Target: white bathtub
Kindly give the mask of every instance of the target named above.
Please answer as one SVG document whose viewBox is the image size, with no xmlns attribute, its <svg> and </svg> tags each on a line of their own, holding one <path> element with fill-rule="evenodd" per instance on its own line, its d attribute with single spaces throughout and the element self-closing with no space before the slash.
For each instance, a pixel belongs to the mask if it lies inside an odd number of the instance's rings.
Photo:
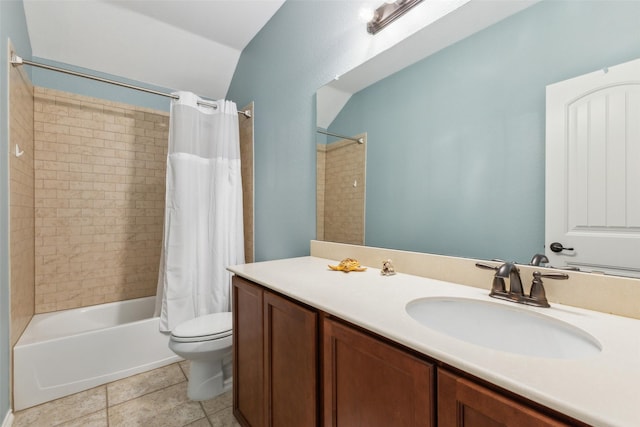
<svg viewBox="0 0 640 427">
<path fill-rule="evenodd" d="M 20 410 L 135 374 L 182 360 L 168 348 L 169 336 L 159 332 L 159 318 L 153 316 L 155 297 L 137 299 L 57 312 L 35 315 L 14 348 L 14 410 Z"/>
</svg>

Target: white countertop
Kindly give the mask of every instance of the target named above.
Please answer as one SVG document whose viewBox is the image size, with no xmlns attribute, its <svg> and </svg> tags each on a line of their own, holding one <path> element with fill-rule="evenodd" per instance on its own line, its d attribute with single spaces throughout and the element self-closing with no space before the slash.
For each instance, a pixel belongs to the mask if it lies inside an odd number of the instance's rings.
<svg viewBox="0 0 640 427">
<path fill-rule="evenodd" d="M 382 276 L 378 268 L 369 268 L 364 272 L 343 273 L 329 270 L 327 264 L 337 265 L 339 261 L 313 257 L 287 259 L 233 266 L 228 269 L 236 274 L 323 311 L 360 326 L 403 345 L 572 417 L 595 426 L 640 426 L 640 320 L 555 304 L 550 308 L 521 307 L 561 320 L 582 329 L 597 339 L 603 348 L 596 356 L 580 359 L 551 359 L 527 356 L 499 351 L 467 343 L 427 328 L 409 316 L 405 310 L 406 303 L 416 299 L 427 297 L 464 297 L 510 305 L 516 304 L 487 297 L 487 290 L 399 273 L 393 276 Z"/>
</svg>

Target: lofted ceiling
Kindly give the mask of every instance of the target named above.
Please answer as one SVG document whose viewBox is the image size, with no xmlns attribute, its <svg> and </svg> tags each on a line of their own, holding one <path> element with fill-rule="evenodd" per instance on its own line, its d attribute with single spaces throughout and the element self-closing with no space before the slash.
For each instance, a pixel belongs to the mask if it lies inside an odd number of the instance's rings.
<svg viewBox="0 0 640 427">
<path fill-rule="evenodd" d="M 211 99 L 225 98 L 242 51 L 286 0 L 23 0 L 33 56 L 102 72 L 174 90 L 186 90 Z M 390 29 L 375 38 L 395 37 L 403 41 L 360 67 L 356 77 L 342 76 L 335 88 L 351 94 L 370 83 L 447 46 L 540 0 L 441 0 L 423 2 L 403 18 L 403 26 L 396 25 L 394 34 Z M 357 2 L 360 9 L 374 9 L 384 0 L 338 0 Z"/>
<path fill-rule="evenodd" d="M 207 98 L 218 99 L 225 97 L 242 50 L 282 5 L 285 0 L 23 0 L 33 56 L 99 71 L 175 90 L 189 90 Z"/>
</svg>

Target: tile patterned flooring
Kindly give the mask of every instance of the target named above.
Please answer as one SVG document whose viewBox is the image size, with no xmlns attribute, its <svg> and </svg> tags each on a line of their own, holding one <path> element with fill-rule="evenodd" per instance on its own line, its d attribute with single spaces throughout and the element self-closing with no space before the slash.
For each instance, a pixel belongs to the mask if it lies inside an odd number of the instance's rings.
<svg viewBox="0 0 640 427">
<path fill-rule="evenodd" d="M 225 393 L 211 400 L 199 402 L 192 401 L 187 398 L 187 391 L 188 362 L 183 361 L 100 386 L 27 409 L 16 412 L 12 427 L 51 427 L 55 426 L 74 427 L 123 427 L 133 426 L 156 427 L 240 427 L 232 414 L 232 391 Z"/>
</svg>

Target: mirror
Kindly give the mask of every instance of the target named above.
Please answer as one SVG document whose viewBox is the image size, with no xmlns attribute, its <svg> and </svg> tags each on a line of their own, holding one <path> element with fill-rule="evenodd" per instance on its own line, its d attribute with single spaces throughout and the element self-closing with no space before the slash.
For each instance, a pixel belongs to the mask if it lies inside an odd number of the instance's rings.
<svg viewBox="0 0 640 427">
<path fill-rule="evenodd" d="M 640 9 L 639 2 L 612 2 L 606 1 L 542 1 L 389 75 L 378 81 L 370 75 L 386 62 L 376 58 L 347 73 L 318 91 L 318 127 L 343 136 L 367 135 L 366 151 L 365 240 L 367 245 L 405 250 L 484 259 L 500 258 L 527 264 L 535 253 L 544 253 L 545 195 L 545 89 L 547 85 L 640 57 L 640 29 L 637 25 Z M 406 49 L 420 45 L 414 42 L 396 47 Z M 323 101 L 334 98 L 334 110 Z M 368 83 L 356 86 L 362 77 Z"/>
<path fill-rule="evenodd" d="M 365 204 L 366 182 L 366 134 L 356 135 L 352 137 L 343 137 L 339 135 L 334 135 L 319 129 L 319 134 L 337 139 L 336 141 L 322 140 L 317 143 L 317 171 L 316 175 L 317 181 L 316 213 L 317 217 L 317 239 L 335 242 L 361 245 L 365 244 Z"/>
</svg>

